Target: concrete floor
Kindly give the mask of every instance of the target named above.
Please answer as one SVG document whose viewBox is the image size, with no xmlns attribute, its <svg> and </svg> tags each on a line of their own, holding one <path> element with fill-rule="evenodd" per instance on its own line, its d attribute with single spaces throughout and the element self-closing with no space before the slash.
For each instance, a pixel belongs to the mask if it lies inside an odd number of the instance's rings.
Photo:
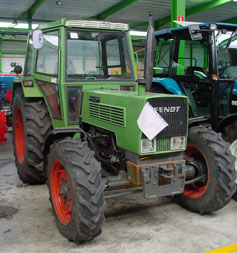
<svg viewBox="0 0 237 253">
<path fill-rule="evenodd" d="M 17 176 L 12 153 L 11 136 L 8 136 L 9 139 L 7 143 L 0 143 L 0 253 L 31 252 L 65 252 L 69 253 L 78 252 L 137 252 L 155 252 L 164 253 L 175 252 L 200 253 L 231 244 L 237 243 L 237 202 L 233 201 L 224 208 L 214 214 L 202 216 L 190 212 L 180 207 L 173 202 L 172 198 L 161 198 L 147 201 L 143 199 L 142 195 L 138 194 L 108 201 L 108 206 L 106 210 L 106 224 L 104 225 L 102 234 L 90 242 L 79 246 L 69 241 L 61 235 L 56 226 L 54 218 L 51 212 L 51 207 L 48 198 L 48 190 L 46 185 L 30 186 L 22 183 Z"/>
</svg>

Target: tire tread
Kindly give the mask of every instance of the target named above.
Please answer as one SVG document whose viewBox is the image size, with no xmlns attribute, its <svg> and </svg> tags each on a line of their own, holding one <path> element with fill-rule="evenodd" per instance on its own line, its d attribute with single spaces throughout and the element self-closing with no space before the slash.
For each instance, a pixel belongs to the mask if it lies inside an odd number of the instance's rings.
<svg viewBox="0 0 237 253">
<path fill-rule="evenodd" d="M 15 162 L 17 169 L 18 174 L 20 178 L 23 183 L 36 184 L 44 182 L 46 178 L 43 172 L 43 149 L 47 134 L 52 130 L 52 125 L 50 117 L 46 106 L 42 99 L 32 102 L 28 102 L 23 93 L 22 89 L 18 88 L 14 97 L 13 108 L 13 121 L 14 119 L 14 114 L 16 109 L 19 108 L 21 111 L 23 119 L 25 131 L 25 156 L 24 161 L 22 165 L 18 162 L 15 149 L 14 147 Z M 13 145 L 14 143 L 14 137 L 13 139 Z"/>
<path fill-rule="evenodd" d="M 78 209 L 74 213 L 75 219 L 71 219 L 75 222 L 70 222 L 69 226 L 63 226 L 56 215 L 56 219 L 59 230 L 70 240 L 80 243 L 90 240 L 101 233 L 101 228 L 105 221 L 104 212 L 106 205 L 104 198 L 104 184 L 101 178 L 100 169 L 101 171 L 101 166 L 99 162 L 94 159 L 94 152 L 90 150 L 86 143 L 81 141 L 80 139 L 73 139 L 68 137 L 58 141 L 57 141 L 51 146 L 50 150 L 48 166 L 48 179 L 50 174 L 50 165 L 57 154 L 64 154 L 67 166 L 68 168 L 66 172 L 72 174 L 69 178 L 73 181 L 69 184 L 74 187 L 75 198 L 78 206 Z M 50 192 L 50 200 L 54 210 L 54 208 Z M 50 189 L 49 180 L 48 181 L 49 190 Z"/>
<path fill-rule="evenodd" d="M 223 207 L 230 201 L 232 196 L 236 189 L 235 183 L 235 179 L 237 175 L 236 171 L 234 167 L 235 159 L 232 155 L 229 148 L 229 144 L 225 142 L 222 138 L 220 133 L 214 132 L 211 128 L 204 126 L 194 126 L 189 131 L 189 141 L 193 142 L 194 139 L 198 137 L 200 142 L 205 142 L 205 144 L 208 148 L 209 156 L 214 160 L 209 162 L 213 162 L 215 168 L 209 168 L 212 169 L 216 169 L 216 179 L 213 185 L 209 183 L 208 187 L 214 187 L 212 191 L 209 191 L 210 195 L 207 196 L 208 189 L 199 199 L 191 199 L 185 196 L 184 194 L 176 196 L 177 202 L 182 206 L 194 212 L 197 212 L 202 214 L 215 212 Z M 195 138 L 192 137 L 195 136 Z"/>
</svg>

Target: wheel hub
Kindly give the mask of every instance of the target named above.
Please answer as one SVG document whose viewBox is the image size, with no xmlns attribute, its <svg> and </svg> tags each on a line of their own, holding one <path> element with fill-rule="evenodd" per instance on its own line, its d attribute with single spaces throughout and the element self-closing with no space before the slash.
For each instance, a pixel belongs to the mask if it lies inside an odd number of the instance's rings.
<svg viewBox="0 0 237 253">
<path fill-rule="evenodd" d="M 67 182 L 64 178 L 63 181 L 60 185 L 60 194 L 62 198 L 63 198 L 65 202 L 69 201 L 69 188 L 67 184 Z"/>
<path fill-rule="evenodd" d="M 65 169 L 62 164 L 59 160 L 54 160 L 51 166 L 50 173 L 50 188 L 53 204 L 58 218 L 62 224 L 66 225 L 70 222 L 72 213 L 72 198 L 70 186 L 69 181 L 66 170 Z"/>
<path fill-rule="evenodd" d="M 192 170 L 191 174 L 190 172 L 189 174 L 187 170 L 187 172 L 188 178 L 187 175 L 186 178 L 187 180 L 187 177 L 189 180 L 192 179 L 199 177 L 203 175 L 203 176 L 207 177 L 207 175 L 205 175 L 205 163 L 204 165 L 203 161 L 197 160 L 192 159 L 192 161 L 187 161 L 187 165 L 189 165 Z"/>
<path fill-rule="evenodd" d="M 196 145 L 192 144 L 188 144 L 185 159 L 189 162 L 187 163 L 192 163 L 192 165 L 195 169 L 196 173 L 195 172 L 195 177 L 200 178 L 196 181 L 192 183 L 186 185 L 184 189 L 184 195 L 189 198 L 199 198 L 206 192 L 208 184 L 209 184 L 209 169 L 206 158 L 204 154 Z"/>
</svg>

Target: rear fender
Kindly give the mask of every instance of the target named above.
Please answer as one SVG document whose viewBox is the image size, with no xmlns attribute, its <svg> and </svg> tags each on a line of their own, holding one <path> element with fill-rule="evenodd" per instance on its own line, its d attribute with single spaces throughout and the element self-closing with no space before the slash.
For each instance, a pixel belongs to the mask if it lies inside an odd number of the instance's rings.
<svg viewBox="0 0 237 253">
<path fill-rule="evenodd" d="M 234 114 L 231 114 L 227 116 L 220 121 L 218 123 L 214 130 L 217 132 L 223 132 L 224 128 L 228 125 L 235 120 L 237 120 L 237 113 L 232 113 Z"/>
</svg>

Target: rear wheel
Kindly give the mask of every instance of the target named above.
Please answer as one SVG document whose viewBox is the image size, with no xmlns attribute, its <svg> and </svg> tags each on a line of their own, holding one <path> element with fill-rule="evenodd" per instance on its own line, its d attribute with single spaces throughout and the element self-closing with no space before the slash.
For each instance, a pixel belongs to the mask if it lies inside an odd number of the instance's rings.
<svg viewBox="0 0 237 253">
<path fill-rule="evenodd" d="M 224 140 L 230 143 L 231 143 L 230 149 L 232 154 L 236 159 L 235 168 L 237 172 L 237 121 L 235 120 L 230 124 L 225 127 L 223 131 L 223 136 Z M 234 199 L 237 201 L 237 189 L 236 191 L 232 197 Z M 237 184 L 237 178 L 236 180 L 236 186 Z"/>
<path fill-rule="evenodd" d="M 26 100 L 23 93 L 22 89 L 17 89 L 15 93 L 13 104 L 13 138 L 15 161 L 17 169 L 18 174 L 20 178 L 24 183 L 28 183 L 32 184 L 41 183 L 45 181 L 45 176 L 43 172 L 43 150 L 45 141 L 47 134 L 51 131 L 52 127 L 51 120 L 49 116 L 48 112 L 43 100 L 40 100 L 32 102 Z"/>
<path fill-rule="evenodd" d="M 50 153 L 48 156 L 48 163 L 47 167 L 48 177 L 48 183 L 50 198 L 58 229 L 64 235 L 70 240 L 80 243 L 92 239 L 101 233 L 101 228 L 105 221 L 104 212 L 106 205 L 104 198 L 104 184 L 100 176 L 101 165 L 94 157 L 94 153 L 88 147 L 87 142 L 82 142 L 78 139 L 65 138 L 65 139 L 55 142 L 50 148 Z"/>
<path fill-rule="evenodd" d="M 224 140 L 230 143 L 235 142 L 233 141 L 237 140 L 237 120 L 236 120 L 232 122 L 224 128 L 222 136 Z"/>
<path fill-rule="evenodd" d="M 203 214 L 207 213 L 211 213 L 220 209 L 226 205 L 230 200 L 236 188 L 235 185 L 236 172 L 234 166 L 235 160 L 230 151 L 229 146 L 222 138 L 221 135 L 204 126 L 199 126 L 195 127 L 192 127 L 189 131 L 188 143 L 186 153 L 187 164 L 192 164 L 196 169 L 196 177 L 201 179 L 193 183 L 187 184 L 185 186 L 183 194 L 176 196 L 177 202 L 182 206 L 192 211 Z"/>
<path fill-rule="evenodd" d="M 232 154 L 236 159 L 235 164 L 235 168 L 237 171 L 237 138 L 230 146 L 230 149 Z M 237 189 L 232 197 L 234 199 L 237 201 Z M 235 183 L 236 185 L 237 187 L 237 177 Z"/>
</svg>

